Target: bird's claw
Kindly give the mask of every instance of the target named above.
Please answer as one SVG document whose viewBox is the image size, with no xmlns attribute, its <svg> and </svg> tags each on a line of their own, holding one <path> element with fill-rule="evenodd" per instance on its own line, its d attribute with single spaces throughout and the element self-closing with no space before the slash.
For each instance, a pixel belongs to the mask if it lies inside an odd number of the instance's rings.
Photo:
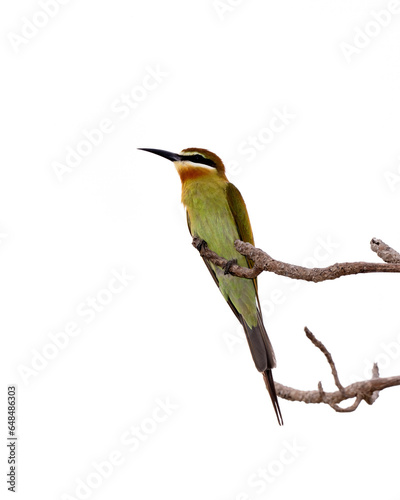
<svg viewBox="0 0 400 500">
<path fill-rule="evenodd" d="M 237 264 L 237 259 L 232 259 L 228 261 L 227 262 L 224 267 L 224 275 L 226 275 L 230 274 L 230 269 L 232 265 Z"/>
<path fill-rule="evenodd" d="M 198 237 L 195 237 L 193 240 L 193 245 L 199 252 L 207 246 L 207 245 L 206 241 Z"/>
</svg>

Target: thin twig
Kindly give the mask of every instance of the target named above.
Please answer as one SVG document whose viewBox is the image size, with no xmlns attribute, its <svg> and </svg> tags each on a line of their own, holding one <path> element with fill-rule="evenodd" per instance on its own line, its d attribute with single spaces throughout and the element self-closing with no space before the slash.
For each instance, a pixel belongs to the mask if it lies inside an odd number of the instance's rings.
<svg viewBox="0 0 400 500">
<path fill-rule="evenodd" d="M 320 349 L 325 356 L 331 368 L 332 374 L 334 378 L 335 383 L 338 388 L 340 392 L 344 393 L 344 388 L 340 382 L 336 368 L 335 364 L 331 355 L 324 345 L 319 341 L 307 327 L 304 328 L 306 335 L 309 339 L 316 347 Z"/>
</svg>

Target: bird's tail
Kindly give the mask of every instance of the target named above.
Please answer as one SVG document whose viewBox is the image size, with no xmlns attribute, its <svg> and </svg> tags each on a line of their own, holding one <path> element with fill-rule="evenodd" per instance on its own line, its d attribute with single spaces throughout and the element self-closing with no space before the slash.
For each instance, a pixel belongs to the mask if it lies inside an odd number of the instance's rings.
<svg viewBox="0 0 400 500">
<path fill-rule="evenodd" d="M 245 331 L 247 339 L 254 362 L 258 371 L 262 372 L 266 387 L 269 393 L 277 418 L 279 425 L 283 425 L 283 421 L 276 392 L 272 372 L 272 368 L 276 367 L 275 355 L 270 341 L 266 332 L 260 312 L 258 311 L 258 324 L 253 327 L 249 327 L 243 317 L 240 318 Z"/>
<path fill-rule="evenodd" d="M 283 425 L 283 420 L 278 400 L 276 393 L 275 386 L 271 369 L 266 369 L 263 373 L 263 378 L 271 399 L 275 412 L 279 425 Z"/>
</svg>

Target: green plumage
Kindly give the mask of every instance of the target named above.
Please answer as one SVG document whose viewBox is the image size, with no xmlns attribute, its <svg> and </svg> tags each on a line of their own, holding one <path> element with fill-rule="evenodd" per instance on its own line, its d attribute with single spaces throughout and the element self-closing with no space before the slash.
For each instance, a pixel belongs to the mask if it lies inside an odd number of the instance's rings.
<svg viewBox="0 0 400 500">
<path fill-rule="evenodd" d="M 207 177 L 185 181 L 182 201 L 187 210 L 188 220 L 192 236 L 196 236 L 205 241 L 210 249 L 227 260 L 236 259 L 240 266 L 248 267 L 248 263 L 245 257 L 236 251 L 233 243 L 237 239 L 253 242 L 252 232 L 243 200 L 238 190 L 231 184 L 219 178 L 212 181 Z M 245 321 L 247 325 L 251 328 L 257 325 L 256 291 L 254 281 L 236 277 L 225 273 L 222 269 L 210 263 L 209 265 L 217 279 L 220 290 L 225 299 L 230 302 Z"/>
</svg>

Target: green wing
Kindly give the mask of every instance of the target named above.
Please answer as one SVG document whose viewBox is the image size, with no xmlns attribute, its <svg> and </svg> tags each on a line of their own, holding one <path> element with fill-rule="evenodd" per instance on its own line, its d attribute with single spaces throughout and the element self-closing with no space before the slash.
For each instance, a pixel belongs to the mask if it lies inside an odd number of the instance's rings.
<svg viewBox="0 0 400 500">
<path fill-rule="evenodd" d="M 228 183 L 226 188 L 228 203 L 237 226 L 239 236 L 242 241 L 247 242 L 254 245 L 254 239 L 250 221 L 245 203 L 239 190 L 232 184 Z M 254 262 L 250 259 L 246 257 L 247 263 L 250 269 L 254 266 Z M 256 277 L 253 281 L 257 292 L 257 281 Z"/>
<path fill-rule="evenodd" d="M 240 237 L 242 241 L 248 242 L 254 245 L 254 240 L 251 226 L 245 203 L 241 194 L 237 188 L 232 184 L 228 182 L 226 190 L 228 202 L 232 213 L 235 220 Z"/>
<path fill-rule="evenodd" d="M 226 186 L 226 193 L 228 204 L 234 219 L 238 231 L 239 239 L 243 241 L 248 242 L 254 245 L 254 240 L 251 226 L 245 203 L 241 194 L 237 188 L 232 184 L 228 182 Z M 219 281 L 211 264 L 207 260 L 203 258 L 204 261 L 217 286 L 220 287 Z M 260 305 L 258 295 L 257 282 L 257 278 L 252 280 L 255 288 L 257 302 L 260 310 Z M 240 315 L 231 302 L 228 300 L 229 305 L 240 320 Z M 191 229 L 191 224 L 188 212 L 186 212 L 189 231 L 192 236 L 193 236 Z M 246 257 L 246 261 L 249 268 L 254 267 L 254 262 L 250 259 Z"/>
<path fill-rule="evenodd" d="M 256 298 L 258 306 L 257 314 L 258 318 L 258 326 L 248 331 L 247 325 L 242 321 L 256 365 L 258 367 L 256 359 L 258 351 L 262 352 L 260 364 L 265 363 L 265 352 L 268 360 L 266 366 L 269 370 L 276 366 L 275 356 L 272 346 L 265 329 L 262 318 L 261 307 L 258 295 L 257 278 L 253 279 L 256 294 Z M 251 226 L 245 203 L 238 189 L 232 184 L 228 182 L 227 189 L 227 195 L 230 208 L 237 226 L 238 232 L 241 240 L 250 243 L 254 246 L 254 240 Z M 258 336 L 261 336 L 264 348 L 257 349 L 256 341 Z M 246 258 L 250 268 L 254 266 L 254 262 L 250 259 Z M 268 387 L 272 386 L 267 380 L 266 382 Z M 270 397 L 277 402 L 276 396 Z M 274 402 L 275 412 L 277 410 Z M 258 340 L 261 342 L 260 337 Z"/>
</svg>

